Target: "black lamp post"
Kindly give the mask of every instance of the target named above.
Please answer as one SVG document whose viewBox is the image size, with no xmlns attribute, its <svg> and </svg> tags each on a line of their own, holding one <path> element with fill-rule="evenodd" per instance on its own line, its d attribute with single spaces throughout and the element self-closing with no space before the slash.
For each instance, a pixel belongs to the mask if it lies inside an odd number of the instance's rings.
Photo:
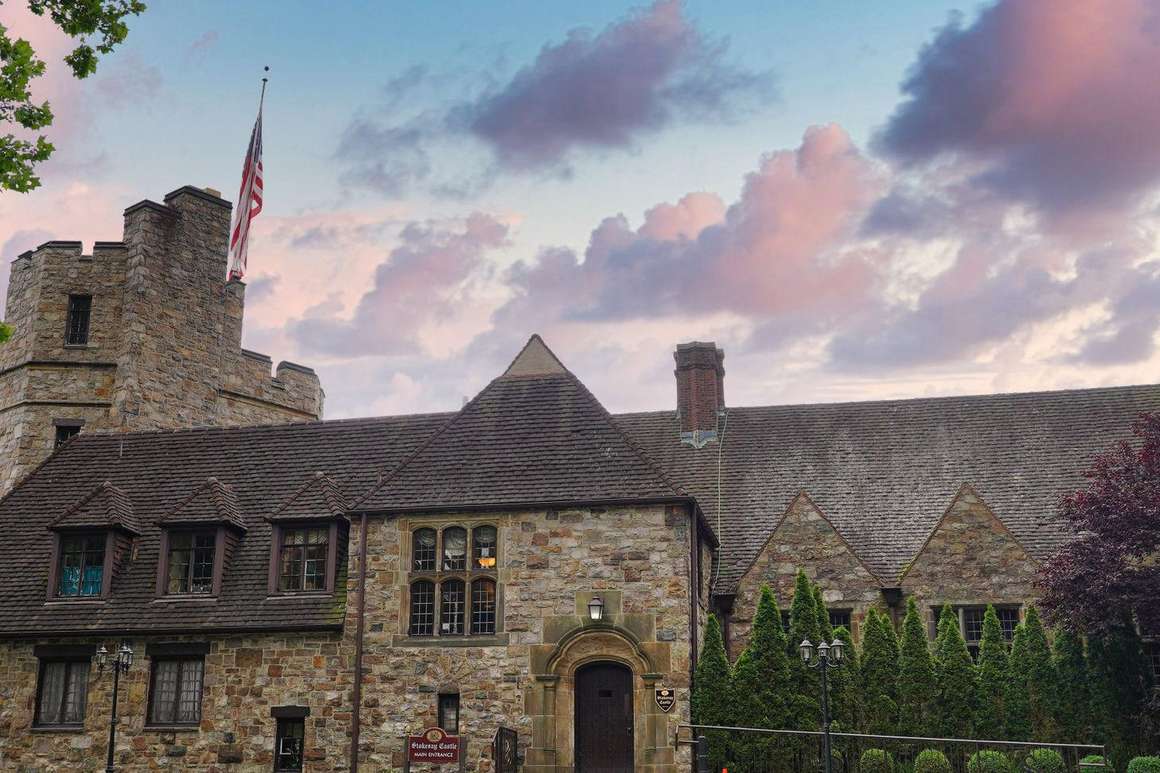
<svg viewBox="0 0 1160 773">
<path fill-rule="evenodd" d="M 114 754 L 117 722 L 118 724 L 117 710 L 119 687 L 119 677 L 122 672 L 127 673 L 132 663 L 134 654 L 127 642 L 122 642 L 116 653 L 110 653 L 103 644 L 96 653 L 96 660 L 99 672 L 103 673 L 106 668 L 111 668 L 113 675 L 113 689 L 106 768 L 106 773 L 114 773 Z"/>
<path fill-rule="evenodd" d="M 803 640 L 799 646 L 799 650 L 803 663 L 809 667 L 818 669 L 821 674 L 824 750 L 825 761 L 824 766 L 825 773 L 832 773 L 831 746 L 831 720 L 828 702 L 828 684 L 827 673 L 830 668 L 836 668 L 840 666 L 844 644 L 840 639 L 835 638 L 831 644 L 827 644 L 824 640 L 817 646 L 817 658 L 811 662 L 814 647 L 808 639 Z"/>
</svg>

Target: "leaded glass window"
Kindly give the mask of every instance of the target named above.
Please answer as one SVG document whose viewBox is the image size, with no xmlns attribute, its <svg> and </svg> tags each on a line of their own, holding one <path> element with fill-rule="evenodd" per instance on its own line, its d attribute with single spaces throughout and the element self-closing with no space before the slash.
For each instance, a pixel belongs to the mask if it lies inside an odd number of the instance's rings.
<svg viewBox="0 0 1160 773">
<path fill-rule="evenodd" d="M 71 660 L 45 660 L 41 662 L 39 687 L 36 711 L 36 724 L 42 726 L 83 725 L 87 695 L 87 684 L 90 664 L 88 659 Z"/>
<path fill-rule="evenodd" d="M 471 634 L 488 635 L 495 633 L 496 613 L 496 585 L 494 580 L 488 579 L 477 579 L 472 584 L 471 613 Z"/>
<path fill-rule="evenodd" d="M 149 705 L 149 723 L 155 725 L 195 724 L 200 723 L 204 661 L 201 657 L 191 658 L 157 658 L 153 660 L 152 683 Z"/>
<path fill-rule="evenodd" d="M 441 607 L 440 616 L 440 631 L 442 635 L 460 635 L 464 633 L 465 589 L 463 580 L 444 580 L 440 586 L 441 594 L 440 603 Z"/>
<path fill-rule="evenodd" d="M 485 525 L 474 528 L 472 535 L 473 568 L 480 569 L 495 569 L 497 559 L 497 531 L 495 526 Z"/>
<path fill-rule="evenodd" d="M 443 530 L 443 571 L 463 571 L 466 567 L 467 533 L 465 529 L 458 527 L 453 527 Z"/>
<path fill-rule="evenodd" d="M 424 528 L 415 531 L 412 538 L 413 570 L 418 571 L 434 571 L 436 567 L 436 533 L 435 529 Z"/>
<path fill-rule="evenodd" d="M 409 631 L 411 636 L 429 636 L 434 634 L 435 602 L 435 587 L 433 581 L 421 580 L 412 584 L 410 590 L 410 619 Z"/>
<path fill-rule="evenodd" d="M 212 592 L 213 584 L 217 531 L 208 530 L 195 532 L 176 532 L 168 535 L 168 565 L 167 592 L 171 594 L 183 594 L 190 593 L 199 594 Z"/>
<path fill-rule="evenodd" d="M 106 542 L 106 535 L 102 533 L 70 535 L 61 536 L 61 543 L 57 595 L 63 597 L 78 597 L 99 596 L 102 591 Z"/>
<path fill-rule="evenodd" d="M 278 590 L 283 591 L 316 591 L 325 590 L 327 586 L 327 566 L 329 550 L 329 528 L 324 526 L 304 528 L 283 528 L 281 550 L 279 565 L 279 577 Z"/>
</svg>

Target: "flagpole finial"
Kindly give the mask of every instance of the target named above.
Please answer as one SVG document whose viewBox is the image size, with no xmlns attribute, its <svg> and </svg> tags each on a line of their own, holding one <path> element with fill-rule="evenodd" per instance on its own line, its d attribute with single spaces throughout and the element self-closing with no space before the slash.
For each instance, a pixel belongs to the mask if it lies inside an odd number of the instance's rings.
<svg viewBox="0 0 1160 773">
<path fill-rule="evenodd" d="M 270 68 L 268 65 L 263 67 L 264 75 L 261 79 L 261 90 L 259 111 L 264 103 L 264 95 L 269 78 L 268 75 Z"/>
</svg>

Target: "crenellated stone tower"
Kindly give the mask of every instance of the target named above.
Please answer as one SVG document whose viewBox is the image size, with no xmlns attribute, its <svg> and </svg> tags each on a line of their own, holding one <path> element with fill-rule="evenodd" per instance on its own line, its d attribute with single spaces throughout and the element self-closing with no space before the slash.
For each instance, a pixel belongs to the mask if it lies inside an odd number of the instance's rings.
<svg viewBox="0 0 1160 773">
<path fill-rule="evenodd" d="M 245 283 L 225 280 L 231 205 L 214 191 L 185 186 L 167 195 L 162 205 L 146 199 L 125 209 L 123 242 L 96 242 L 91 255 L 83 255 L 81 242 L 51 241 L 19 256 L 11 265 L 5 320 L 15 331 L 10 341 L 0 347 L 0 495 L 76 432 L 145 430 L 215 425 L 249 425 L 320 419 L 325 395 L 313 369 L 282 361 L 271 376 L 271 358 L 241 348 Z"/>
</svg>

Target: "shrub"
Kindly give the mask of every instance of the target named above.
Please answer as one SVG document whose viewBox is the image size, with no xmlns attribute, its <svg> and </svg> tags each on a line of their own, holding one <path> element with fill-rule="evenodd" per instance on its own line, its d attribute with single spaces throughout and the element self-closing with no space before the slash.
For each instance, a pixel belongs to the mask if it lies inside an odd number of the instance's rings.
<svg viewBox="0 0 1160 773">
<path fill-rule="evenodd" d="M 972 755 L 969 759 L 967 767 L 967 773 L 1016 773 L 1016 768 L 1008 757 L 998 751 L 988 750 L 982 750 Z"/>
<path fill-rule="evenodd" d="M 952 768 L 946 756 L 940 751 L 933 749 L 926 749 L 918 754 L 915 759 L 913 769 L 914 773 L 952 773 Z"/>
<path fill-rule="evenodd" d="M 1062 757 L 1056 750 L 1045 748 L 1040 748 L 1032 751 L 1025 760 L 1025 769 L 1031 773 L 1065 773 L 1067 769 Z"/>
<path fill-rule="evenodd" d="M 1127 773 L 1160 773 L 1160 756 L 1142 756 L 1132 759 L 1129 763 L 1127 769 Z"/>
<path fill-rule="evenodd" d="M 860 760 L 860 769 L 861 773 L 895 773 L 896 769 L 895 761 L 891 754 L 881 749 L 869 749 L 862 753 Z"/>
</svg>

